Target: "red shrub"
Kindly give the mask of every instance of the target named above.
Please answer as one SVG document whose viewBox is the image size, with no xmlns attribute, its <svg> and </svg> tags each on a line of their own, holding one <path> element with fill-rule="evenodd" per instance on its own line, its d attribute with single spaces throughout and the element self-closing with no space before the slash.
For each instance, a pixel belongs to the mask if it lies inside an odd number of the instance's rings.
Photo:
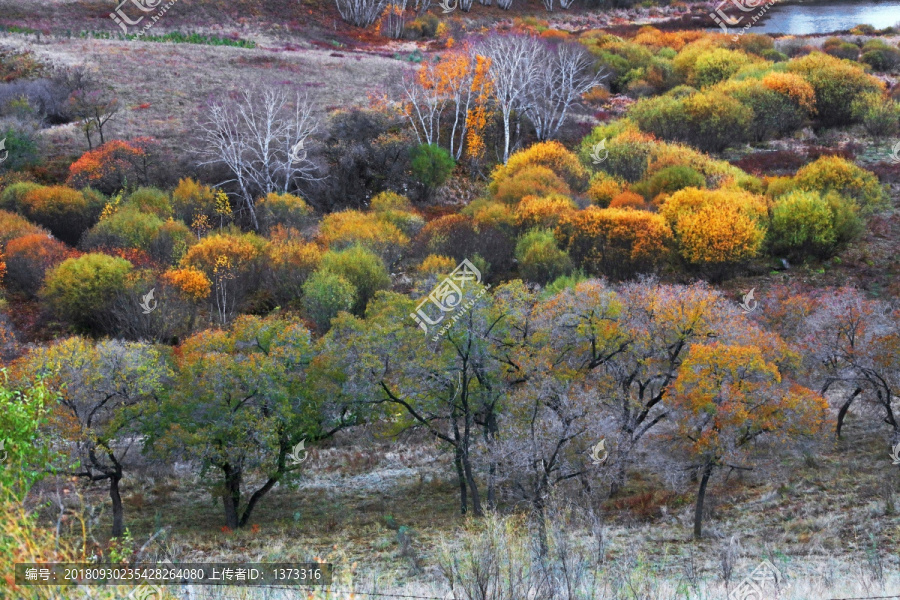
<svg viewBox="0 0 900 600">
<path fill-rule="evenodd" d="M 35 297 L 43 282 L 46 271 L 76 253 L 63 243 L 47 235 L 39 234 L 30 234 L 10 241 L 7 246 L 7 285 L 10 290 L 23 293 L 30 297 Z"/>
</svg>

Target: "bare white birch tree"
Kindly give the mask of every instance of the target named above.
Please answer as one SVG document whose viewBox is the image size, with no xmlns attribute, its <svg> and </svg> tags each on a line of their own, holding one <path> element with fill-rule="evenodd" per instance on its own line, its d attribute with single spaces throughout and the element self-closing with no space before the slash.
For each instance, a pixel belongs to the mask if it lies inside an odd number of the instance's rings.
<svg viewBox="0 0 900 600">
<path fill-rule="evenodd" d="M 307 142 L 318 129 L 318 125 L 312 114 L 312 106 L 307 98 L 297 94 L 293 103 L 289 103 L 287 95 L 282 90 L 266 89 L 259 95 L 245 90 L 236 101 L 217 102 L 210 105 L 204 119 L 199 124 L 201 165 L 223 164 L 233 173 L 233 179 L 224 182 L 237 184 L 243 207 L 248 210 L 254 230 L 259 228 L 255 207 L 255 199 L 273 192 L 286 193 L 295 189 L 299 182 L 315 179 L 317 169 L 307 154 Z"/>
<path fill-rule="evenodd" d="M 475 106 L 481 90 L 475 80 L 477 74 L 476 55 L 450 55 L 441 63 L 430 63 L 414 74 L 409 74 L 404 80 L 404 88 L 407 101 L 405 112 L 416 134 L 419 143 L 441 145 L 441 120 L 449 121 L 449 139 L 445 146 L 456 161 L 460 160 L 463 154 L 466 138 L 469 128 L 469 113 Z M 468 63 L 451 73 L 440 72 L 447 61 L 462 61 Z M 455 63 L 451 65 L 451 71 L 459 64 Z"/>
<path fill-rule="evenodd" d="M 347 22 L 359 27 L 367 27 L 376 21 L 381 14 L 385 5 L 385 0 L 335 0 L 339 12 L 342 18 Z"/>
<path fill-rule="evenodd" d="M 490 72 L 494 90 L 495 100 L 501 115 L 504 133 L 503 160 L 504 164 L 508 161 L 513 143 L 513 119 L 516 119 L 516 137 L 518 137 L 519 122 L 518 117 L 528 111 L 532 96 L 531 92 L 532 80 L 536 77 L 541 53 L 545 51 L 544 45 L 535 38 L 523 35 L 502 35 L 494 34 L 485 39 L 478 49 L 479 53 L 491 59 Z"/>
<path fill-rule="evenodd" d="M 583 47 L 570 44 L 558 44 L 541 54 L 535 76 L 531 81 L 530 98 L 526 110 L 528 116 L 535 128 L 537 137 L 541 142 L 555 137 L 568 115 L 569 110 L 578 103 L 581 95 L 598 86 L 605 76 L 595 71 L 592 58 Z"/>
</svg>

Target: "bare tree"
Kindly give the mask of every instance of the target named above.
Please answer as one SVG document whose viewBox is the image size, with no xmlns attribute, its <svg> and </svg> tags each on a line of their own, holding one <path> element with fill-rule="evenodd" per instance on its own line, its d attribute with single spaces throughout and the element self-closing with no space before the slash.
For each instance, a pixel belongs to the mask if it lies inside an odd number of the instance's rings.
<svg viewBox="0 0 900 600">
<path fill-rule="evenodd" d="M 234 101 L 217 102 L 209 105 L 205 120 L 199 123 L 201 165 L 224 164 L 233 174 L 234 178 L 223 183 L 236 183 L 243 204 L 249 213 L 252 226 L 258 230 L 259 226 L 255 208 L 255 199 L 273 192 L 286 193 L 295 190 L 300 182 L 316 179 L 316 167 L 308 157 L 308 140 L 319 128 L 312 114 L 312 106 L 308 99 L 297 94 L 293 103 L 289 103 L 287 95 L 282 90 L 266 89 L 259 96 L 246 90 Z"/>
<path fill-rule="evenodd" d="M 95 84 L 90 84 L 89 87 L 78 89 L 72 92 L 68 100 L 72 116 L 80 121 L 80 127 L 86 137 L 90 149 L 93 149 L 93 140 L 92 135 L 96 132 L 99 136 L 101 145 L 105 143 L 104 127 L 118 112 L 120 107 L 118 99 L 112 90 Z"/>
<path fill-rule="evenodd" d="M 513 0 L 497 0 L 497 3 L 500 8 L 504 10 L 508 10 L 512 7 Z"/>
<path fill-rule="evenodd" d="M 367 27 L 376 21 L 382 12 L 385 4 L 385 0 L 335 0 L 339 12 L 345 21 L 359 27 Z"/>
<path fill-rule="evenodd" d="M 518 116 L 528 111 L 532 96 L 531 91 L 532 81 L 537 75 L 540 55 L 545 49 L 540 41 L 532 37 L 521 35 L 502 35 L 494 34 L 485 39 L 478 51 L 491 60 L 490 72 L 494 90 L 495 99 L 501 115 L 504 133 L 503 163 L 508 161 L 513 145 L 513 118 L 517 119 L 515 137 L 518 138 L 520 124 Z"/>
<path fill-rule="evenodd" d="M 542 141 L 555 137 L 568 115 L 569 110 L 578 103 L 581 95 L 598 86 L 604 77 L 595 70 L 592 58 L 581 45 L 559 44 L 540 55 L 539 65 L 530 87 L 531 97 L 526 110 L 528 116 L 535 128 L 538 139 Z"/>
</svg>

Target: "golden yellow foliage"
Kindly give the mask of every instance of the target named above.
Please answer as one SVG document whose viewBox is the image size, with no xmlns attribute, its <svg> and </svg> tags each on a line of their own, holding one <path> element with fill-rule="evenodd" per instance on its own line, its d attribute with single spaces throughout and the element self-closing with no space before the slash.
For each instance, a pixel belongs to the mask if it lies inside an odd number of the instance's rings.
<svg viewBox="0 0 900 600">
<path fill-rule="evenodd" d="M 525 231 L 533 228 L 555 228 L 562 217 L 576 210 L 577 206 L 571 198 L 558 194 L 540 197 L 536 196 L 525 196 L 516 208 L 515 214 L 516 224 Z"/>
<path fill-rule="evenodd" d="M 588 180 L 588 173 L 575 154 L 566 149 L 562 144 L 556 141 L 549 141 L 535 144 L 512 155 L 505 165 L 499 165 L 493 170 L 490 191 L 495 194 L 503 183 L 513 178 L 522 171 L 531 167 L 539 166 L 547 168 L 560 178 L 573 190 L 581 191 L 586 187 Z"/>
<path fill-rule="evenodd" d="M 759 253 L 766 231 L 765 221 L 768 213 L 767 200 L 763 197 L 739 189 L 705 190 L 686 188 L 670 196 L 662 205 L 661 212 L 674 232 L 681 256 L 692 265 L 718 265 L 741 262 L 754 257 Z"/>
<path fill-rule="evenodd" d="M 450 273 L 456 266 L 456 261 L 449 257 L 435 254 L 429 254 L 418 267 L 417 270 L 421 275 L 444 275 Z"/>
<path fill-rule="evenodd" d="M 199 302 L 207 298 L 211 291 L 211 282 L 204 272 L 196 268 L 190 267 L 178 269 L 171 269 L 163 273 L 162 277 L 164 282 L 176 289 L 186 298 L 193 302 Z"/>
</svg>

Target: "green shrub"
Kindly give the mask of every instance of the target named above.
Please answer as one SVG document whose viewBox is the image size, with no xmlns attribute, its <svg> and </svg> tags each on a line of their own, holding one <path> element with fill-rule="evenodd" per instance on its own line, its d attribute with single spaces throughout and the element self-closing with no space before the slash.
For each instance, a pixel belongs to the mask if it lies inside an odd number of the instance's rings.
<svg viewBox="0 0 900 600">
<path fill-rule="evenodd" d="M 165 265 L 174 265 L 185 255 L 187 251 L 197 240 L 188 227 L 182 222 L 170 218 L 161 225 L 150 240 L 149 253 L 153 259 Z"/>
<path fill-rule="evenodd" d="M 759 55 L 766 60 L 778 63 L 779 62 L 786 62 L 789 58 L 787 55 L 773 48 L 762 51 L 763 52 Z"/>
<path fill-rule="evenodd" d="M 114 299 L 125 288 L 128 276 L 132 270 L 132 265 L 129 261 L 104 254 L 92 253 L 80 257 L 67 259 L 54 268 L 47 272 L 42 295 L 50 309 L 60 318 L 80 328 L 87 329 L 103 329 L 108 322 L 105 318 Z"/>
<path fill-rule="evenodd" d="M 572 268 L 572 262 L 568 254 L 558 248 L 554 235 L 551 231 L 537 229 L 528 232 L 520 238 L 516 246 L 515 255 L 518 262 L 521 275 L 528 281 L 532 281 L 544 285 L 553 280 L 570 272 Z"/>
<path fill-rule="evenodd" d="M 795 176 L 798 188 L 808 191 L 817 191 L 823 194 L 833 191 L 856 202 L 864 216 L 885 207 L 887 198 L 883 188 L 875 175 L 842 158 L 834 156 L 824 156 L 800 169 Z"/>
<path fill-rule="evenodd" d="M 443 184 L 448 178 L 455 167 L 455 162 L 449 152 L 443 148 L 434 144 L 421 144 L 410 151 L 411 166 L 414 177 L 426 188 L 426 194 Z"/>
<path fill-rule="evenodd" d="M 30 182 L 17 182 L 6 187 L 0 194 L 0 209 L 12 212 L 22 212 L 24 209 L 23 201 L 26 194 L 31 191 L 44 187 L 36 183 Z"/>
<path fill-rule="evenodd" d="M 81 248 L 87 250 L 102 248 L 134 248 L 149 252 L 151 242 L 163 225 L 163 221 L 155 214 L 141 212 L 135 207 L 127 206 L 118 210 L 113 214 L 101 220 L 84 235 L 80 243 Z"/>
<path fill-rule="evenodd" d="M 877 93 L 870 93 L 853 100 L 852 109 L 855 119 L 862 122 L 869 134 L 878 137 L 889 137 L 897 135 L 900 130 L 900 104 Z"/>
<path fill-rule="evenodd" d="M 900 65 L 900 49 L 891 46 L 879 39 L 871 39 L 862 47 L 862 54 L 859 59 L 862 63 L 868 64 L 874 70 L 880 72 L 894 72 Z"/>
<path fill-rule="evenodd" d="M 358 315 L 363 315 L 367 304 L 377 291 L 388 289 L 391 283 L 389 275 L 381 259 L 371 251 L 358 245 L 339 251 L 330 251 L 323 254 L 320 266 L 320 271 L 329 272 L 342 277 L 353 285 L 355 292 L 355 302 L 352 306 L 354 313 Z"/>
<path fill-rule="evenodd" d="M 320 330 L 327 330 L 332 319 L 343 311 L 349 311 L 356 303 L 356 291 L 352 283 L 343 277 L 331 272 L 317 271 L 308 278 L 303 285 L 303 307 L 308 318 L 313 321 Z"/>
<path fill-rule="evenodd" d="M 795 191 L 778 198 L 775 202 L 772 211 L 772 218 L 768 234 L 768 244 L 771 252 L 777 255 L 783 255 L 796 259 L 803 259 L 809 257 L 826 258 L 832 255 L 842 245 L 850 241 L 861 232 L 862 226 L 854 205 L 833 192 L 824 197 L 816 192 Z"/>
<path fill-rule="evenodd" d="M 865 73 L 859 65 L 830 56 L 821 52 L 815 52 L 788 62 L 787 69 L 804 77 L 813 87 L 816 97 L 817 116 L 825 126 L 841 126 L 854 122 L 851 106 L 852 100 L 866 93 L 881 92 L 883 86 L 877 79 Z"/>
<path fill-rule="evenodd" d="M 753 59 L 743 52 L 719 48 L 700 55 L 694 64 L 693 69 L 687 79 L 688 84 L 701 88 L 709 86 L 728 79 L 742 68 L 752 63 Z"/>
<path fill-rule="evenodd" d="M 302 229 L 310 224 L 313 211 L 306 201 L 296 195 L 271 193 L 257 202 L 258 219 L 266 230 L 270 230 L 277 225 L 282 225 L 289 228 Z"/>
<path fill-rule="evenodd" d="M 142 212 L 154 214 L 162 219 L 167 219 L 173 215 L 173 211 L 169 195 L 165 192 L 156 188 L 148 187 L 142 187 L 129 194 L 122 205 L 132 207 Z"/>
<path fill-rule="evenodd" d="M 14 118 L 0 120 L 0 140 L 5 140 L 5 153 L 6 158 L 0 165 L 0 173 L 8 171 L 16 171 L 40 164 L 41 160 L 41 149 L 39 133 L 39 127 L 35 122 L 22 120 Z"/>
<path fill-rule="evenodd" d="M 701 174 L 690 167 L 682 165 L 667 167 L 655 173 L 647 182 L 648 199 L 652 199 L 656 197 L 660 194 L 670 194 L 682 189 L 689 187 L 702 188 L 706 188 L 706 178 Z"/>
</svg>

